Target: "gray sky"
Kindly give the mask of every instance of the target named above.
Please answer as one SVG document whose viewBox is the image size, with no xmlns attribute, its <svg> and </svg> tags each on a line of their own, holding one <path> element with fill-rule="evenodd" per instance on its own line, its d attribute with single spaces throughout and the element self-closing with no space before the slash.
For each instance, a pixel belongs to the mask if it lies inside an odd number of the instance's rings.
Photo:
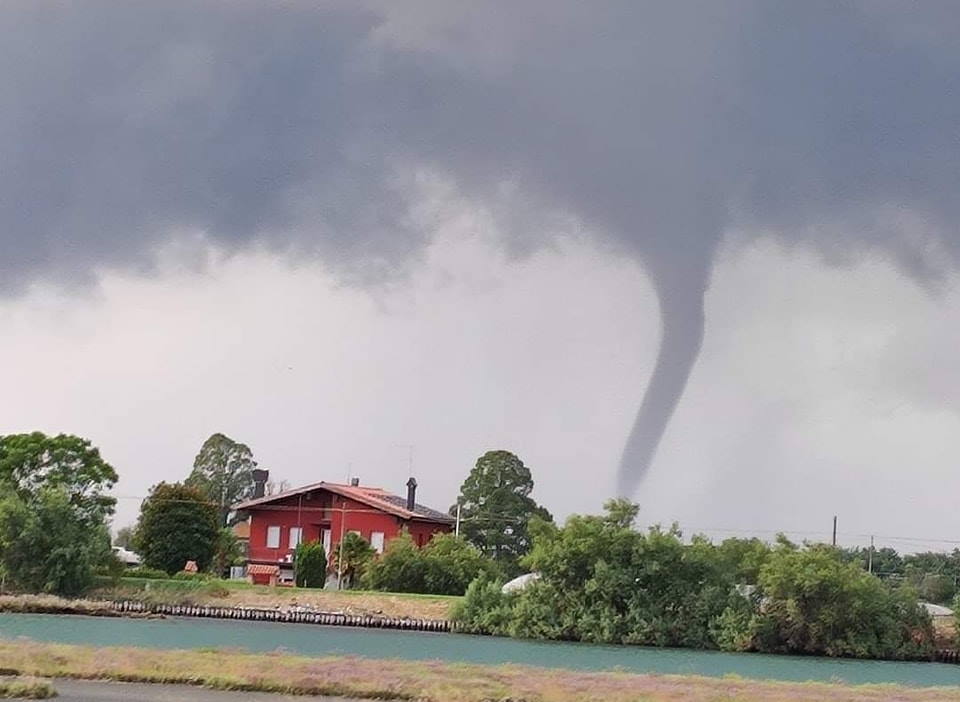
<svg viewBox="0 0 960 702">
<path fill-rule="evenodd" d="M 349 463 L 365 480 L 401 490 L 410 443 L 424 500 L 445 508 L 479 452 L 509 447 L 532 465 L 540 499 L 557 514 L 595 509 L 616 491 L 635 493 L 648 521 L 679 521 L 691 529 L 822 530 L 838 512 L 844 533 L 960 538 L 948 495 L 956 494 L 957 397 L 957 193 L 960 157 L 960 14 L 952 3 L 678 3 L 234 2 L 8 2 L 0 12 L 0 85 L 9 105 L 0 115 L 0 344 L 1 431 L 69 431 L 91 437 L 124 476 L 117 493 L 137 497 L 157 480 L 183 477 L 204 437 L 217 430 L 250 444 L 265 467 L 290 482 L 344 478 Z M 133 520 L 138 501 L 122 499 L 117 522 Z"/>
</svg>

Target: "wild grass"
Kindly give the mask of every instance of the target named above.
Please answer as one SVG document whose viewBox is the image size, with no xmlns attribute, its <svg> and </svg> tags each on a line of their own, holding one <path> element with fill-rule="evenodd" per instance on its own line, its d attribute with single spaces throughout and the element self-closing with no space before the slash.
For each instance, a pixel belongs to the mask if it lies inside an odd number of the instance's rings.
<svg viewBox="0 0 960 702">
<path fill-rule="evenodd" d="M 343 696 L 370 699 L 421 700 L 425 702 L 486 702 L 506 699 L 529 702 L 676 702 L 763 701 L 784 702 L 878 702 L 892 700 L 903 702 L 944 702 L 960 698 L 960 688 L 909 688 L 890 685 L 874 686 L 851 686 L 840 684 L 753 681 L 739 678 L 643 675 L 620 672 L 578 672 L 509 665 L 493 666 L 336 657 L 312 658 L 280 654 L 254 654 L 230 650 L 173 651 L 131 648 L 102 648 L 17 641 L 0 643 L 0 659 L 4 667 L 27 675 L 141 682 L 183 683 L 229 690 L 266 691 L 290 694 Z"/>
<path fill-rule="evenodd" d="M 0 677 L 0 699 L 49 699 L 55 697 L 57 693 L 53 685 L 48 681 L 26 677 L 4 678 Z"/>
</svg>

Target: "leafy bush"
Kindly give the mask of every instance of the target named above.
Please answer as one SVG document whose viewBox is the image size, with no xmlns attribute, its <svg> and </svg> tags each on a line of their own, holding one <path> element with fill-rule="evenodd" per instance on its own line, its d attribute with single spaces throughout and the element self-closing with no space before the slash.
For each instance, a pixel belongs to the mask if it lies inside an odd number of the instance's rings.
<svg viewBox="0 0 960 702">
<path fill-rule="evenodd" d="M 928 657 L 932 651 L 933 631 L 929 615 L 918 603 L 915 592 L 909 588 L 892 589 L 853 563 L 844 563 L 834 548 L 815 546 L 805 549 L 778 549 L 760 572 L 760 584 L 764 600 L 750 626 L 751 648 L 763 652 L 812 654 L 850 657 L 907 659 Z"/>
<path fill-rule="evenodd" d="M 104 524 L 95 522 L 75 509 L 69 496 L 61 489 L 43 488 L 27 501 L 16 494 L 9 494 L 0 501 L 0 561 L 8 583 L 21 590 L 52 593 L 70 596 L 79 594 L 93 583 L 94 569 L 98 566 L 108 564 L 111 556 L 109 534 Z"/>
<path fill-rule="evenodd" d="M 676 526 L 666 530 L 655 527 L 642 534 L 631 527 L 637 512 L 635 505 L 619 500 L 610 502 L 605 516 L 571 516 L 563 527 L 541 522 L 533 528 L 533 548 L 522 563 L 541 577 L 518 593 L 502 594 L 498 583 L 484 576 L 473 582 L 453 616 L 465 630 L 519 637 L 613 643 L 901 659 L 929 657 L 933 640 L 931 621 L 910 587 L 893 589 L 852 562 L 844 563 L 837 548 L 814 546 L 802 550 L 782 537 L 774 549 L 754 541 L 727 542 L 717 547 L 700 537 L 685 545 Z M 755 576 L 757 588 L 751 593 L 737 585 Z"/>
<path fill-rule="evenodd" d="M 464 631 L 472 633 L 487 633 L 507 636 L 510 632 L 510 623 L 513 616 L 513 602 L 515 595 L 502 593 L 500 581 L 490 579 L 487 575 L 483 574 L 471 583 L 467 589 L 464 599 L 454 607 L 453 617 L 461 626 Z"/>
<path fill-rule="evenodd" d="M 323 545 L 317 541 L 308 543 L 300 543 L 295 550 L 294 561 L 295 583 L 297 587 L 304 587 L 321 588 L 325 585 L 327 572 L 327 557 Z"/>
<path fill-rule="evenodd" d="M 408 532 L 404 530 L 398 537 L 392 539 L 387 543 L 384 553 L 369 565 L 363 584 L 366 589 L 396 592 L 426 592 L 426 565 L 420 548 L 416 545 Z"/>
<path fill-rule="evenodd" d="M 390 541 L 383 555 L 370 564 L 363 585 L 369 589 L 386 591 L 460 595 L 464 593 L 471 582 L 481 574 L 491 576 L 499 572 L 496 564 L 490 559 L 484 557 L 474 546 L 451 534 L 437 534 L 424 548 L 419 548 L 405 530 L 400 536 Z"/>
</svg>

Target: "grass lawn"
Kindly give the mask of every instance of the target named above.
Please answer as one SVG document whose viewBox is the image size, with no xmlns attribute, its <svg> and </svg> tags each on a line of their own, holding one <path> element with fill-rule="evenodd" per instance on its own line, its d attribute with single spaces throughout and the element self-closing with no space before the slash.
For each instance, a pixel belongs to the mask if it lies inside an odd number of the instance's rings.
<svg viewBox="0 0 960 702">
<path fill-rule="evenodd" d="M 205 604 L 221 606 L 283 607 L 295 605 L 304 605 L 332 611 L 341 611 L 353 614 L 381 614 L 385 616 L 427 619 L 447 619 L 453 607 L 462 598 L 455 596 L 431 595 L 346 590 L 336 591 L 255 585 L 242 581 L 220 580 L 209 581 L 121 578 L 117 581 L 101 577 L 99 585 L 87 594 L 92 599 L 124 599 L 181 604 Z"/>
<path fill-rule="evenodd" d="M 134 648 L 102 648 L 17 641 L 0 643 L 0 660 L 5 668 L 33 676 L 192 684 L 230 690 L 256 690 L 299 694 L 334 695 L 374 699 L 422 700 L 426 702 L 479 702 L 508 699 L 529 702 L 681 702 L 748 702 L 754 700 L 789 702 L 876 702 L 895 700 L 902 702 L 943 702 L 960 699 L 960 688 L 910 688 L 894 686 L 849 686 L 841 684 L 769 682 L 740 679 L 564 671 L 518 666 L 488 666 L 342 657 L 312 658 L 280 654 L 253 654 L 231 650 L 162 651 Z"/>
</svg>

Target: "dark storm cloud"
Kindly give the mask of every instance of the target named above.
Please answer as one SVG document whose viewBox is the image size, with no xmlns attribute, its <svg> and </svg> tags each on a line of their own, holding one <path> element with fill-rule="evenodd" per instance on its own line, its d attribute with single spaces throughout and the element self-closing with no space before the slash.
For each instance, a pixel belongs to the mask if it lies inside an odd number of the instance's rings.
<svg viewBox="0 0 960 702">
<path fill-rule="evenodd" d="M 509 199 L 508 235 L 524 249 L 543 239 L 551 213 L 569 214 L 647 268 L 662 304 L 663 338 L 658 363 L 624 454 L 620 491 L 630 493 L 650 462 L 703 342 L 704 293 L 724 230 L 736 226 L 818 249 L 840 263 L 873 248 L 889 255 L 913 275 L 928 281 L 954 264 L 960 244 L 956 229 L 960 109 L 960 48 L 953 39 L 960 15 L 947 4 L 926 3 L 905 13 L 896 4 L 819 2 L 394 3 L 108 2 L 11 2 L 0 11 L 0 86 L 6 105 L 0 116 L 0 286 L 12 292 L 33 279 L 82 280 L 95 265 L 148 265 L 154 248 L 177 232 L 200 231 L 224 246 L 261 245 L 312 252 L 361 275 L 382 275 L 419 251 L 426 234 L 410 224 L 403 172 L 425 166 L 449 178 L 467 195 L 496 208 L 506 183 L 520 194 Z"/>
</svg>

